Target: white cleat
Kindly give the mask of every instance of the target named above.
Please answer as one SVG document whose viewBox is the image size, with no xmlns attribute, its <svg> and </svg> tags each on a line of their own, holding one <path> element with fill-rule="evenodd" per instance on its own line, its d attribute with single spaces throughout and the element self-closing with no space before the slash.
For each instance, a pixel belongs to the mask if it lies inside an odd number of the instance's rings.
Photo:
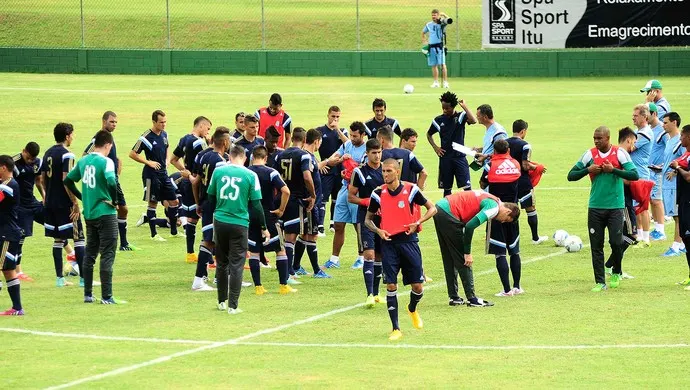
<svg viewBox="0 0 690 390">
<path fill-rule="evenodd" d="M 514 294 L 513 290 L 511 290 L 508 292 L 501 291 L 501 292 L 495 294 L 496 297 L 510 297 L 514 296 Z"/>
<path fill-rule="evenodd" d="M 202 283 L 196 286 L 193 285 L 192 287 L 192 291 L 216 291 L 216 288 L 214 288 L 210 286 L 203 282 Z"/>
<path fill-rule="evenodd" d="M 538 240 L 532 240 L 532 242 L 534 245 L 538 245 L 546 241 L 548 241 L 549 237 L 547 236 L 539 236 Z"/>
<path fill-rule="evenodd" d="M 434 81 L 432 85 L 429 87 L 434 88 L 439 88 L 440 86 L 439 82 L 438 81 Z"/>
<path fill-rule="evenodd" d="M 443 88 L 445 89 L 449 89 L 450 87 L 448 82 L 446 81 L 444 81 L 443 84 Z"/>
<path fill-rule="evenodd" d="M 635 278 L 635 277 L 631 275 L 624 272 L 622 272 L 621 278 L 624 279 L 630 280 Z"/>
<path fill-rule="evenodd" d="M 520 295 L 525 293 L 525 291 L 523 289 L 519 288 L 513 288 L 511 291 L 512 295 Z"/>
<path fill-rule="evenodd" d="M 242 313 L 243 311 L 241 309 L 237 308 L 235 309 L 232 308 L 228 309 L 228 314 L 232 315 L 236 315 Z"/>
<path fill-rule="evenodd" d="M 136 227 L 139 227 L 146 223 L 147 221 L 146 222 L 147 217 L 145 213 L 143 213 L 140 217 L 136 223 Z"/>
<path fill-rule="evenodd" d="M 243 280 L 242 285 L 242 287 L 248 287 L 252 286 L 252 283 L 250 282 L 244 282 Z"/>
<path fill-rule="evenodd" d="M 225 302 L 222 302 L 218 303 L 217 307 L 219 311 L 226 311 L 227 309 L 226 303 Z"/>
</svg>

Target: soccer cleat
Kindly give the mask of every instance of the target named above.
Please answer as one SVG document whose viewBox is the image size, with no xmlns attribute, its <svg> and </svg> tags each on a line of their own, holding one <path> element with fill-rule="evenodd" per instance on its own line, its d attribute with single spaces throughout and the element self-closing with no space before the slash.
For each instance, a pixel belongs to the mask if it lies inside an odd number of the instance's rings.
<svg viewBox="0 0 690 390">
<path fill-rule="evenodd" d="M 368 295 L 366 300 L 365 303 L 365 307 L 369 308 L 373 308 L 376 302 L 374 297 L 371 293 L 370 295 Z"/>
<path fill-rule="evenodd" d="M 136 223 L 135 227 L 139 227 L 143 225 L 148 222 L 148 218 L 145 212 L 140 217 Z"/>
<path fill-rule="evenodd" d="M 635 245 L 631 247 L 637 249 L 645 249 L 650 247 L 651 246 L 650 242 L 649 242 L 642 240 Z"/>
<path fill-rule="evenodd" d="M 74 284 L 71 282 L 66 281 L 64 277 L 59 277 L 57 278 L 56 279 L 56 287 L 60 287 L 71 286 Z"/>
<path fill-rule="evenodd" d="M 92 281 L 92 287 L 99 286 L 101 286 L 101 282 L 96 281 Z"/>
<path fill-rule="evenodd" d="M 318 229 L 318 237 L 326 237 L 324 226 L 319 226 Z"/>
<path fill-rule="evenodd" d="M 125 304 L 128 302 L 123 300 L 122 300 L 114 298 L 115 297 L 111 297 L 107 299 L 101 299 L 101 304 L 111 305 L 114 304 Z"/>
<path fill-rule="evenodd" d="M 287 279 L 287 285 L 299 285 L 303 283 L 296 280 L 291 277 Z"/>
<path fill-rule="evenodd" d="M 591 292 L 601 292 L 606 290 L 609 288 L 605 285 L 607 284 L 598 283 L 600 284 L 596 284 L 591 290 Z"/>
<path fill-rule="evenodd" d="M 460 306 L 465 304 L 465 302 L 463 298 L 457 297 L 459 298 L 455 298 L 449 299 L 449 306 Z"/>
<path fill-rule="evenodd" d="M 402 338 L 403 335 L 400 329 L 394 329 L 389 336 L 389 340 L 392 341 L 396 341 Z"/>
<path fill-rule="evenodd" d="M 229 308 L 228 310 L 228 314 L 232 315 L 236 315 L 241 313 L 244 311 L 238 308 Z"/>
<path fill-rule="evenodd" d="M 261 267 L 259 268 L 264 268 L 271 269 L 272 267 L 268 261 L 266 261 L 266 263 L 260 261 L 259 266 Z"/>
<path fill-rule="evenodd" d="M 170 237 L 173 238 L 186 238 L 186 236 L 182 231 L 178 231 L 178 233 L 176 234 L 171 234 Z"/>
<path fill-rule="evenodd" d="M 333 222 L 331 222 L 329 227 L 329 231 L 331 232 L 335 232 L 335 227 Z"/>
<path fill-rule="evenodd" d="M 324 265 L 324 267 L 328 269 L 335 268 L 340 268 L 340 266 L 339 262 L 334 262 L 330 260 L 328 260 Z"/>
<path fill-rule="evenodd" d="M 690 277 L 688 278 L 683 281 L 676 283 L 677 285 L 686 286 L 690 286 Z"/>
<path fill-rule="evenodd" d="M 167 240 L 158 234 L 154 235 L 156 236 L 151 237 L 151 240 L 155 242 L 166 242 Z"/>
<path fill-rule="evenodd" d="M 351 269 L 356 270 L 362 269 L 363 267 L 363 260 L 358 259 L 357 258 L 351 267 Z"/>
<path fill-rule="evenodd" d="M 17 310 L 13 308 L 11 308 L 3 312 L 0 312 L 0 316 L 21 316 L 25 315 L 25 311 L 24 313 L 23 309 Z"/>
<path fill-rule="evenodd" d="M 621 277 L 621 279 L 631 280 L 634 279 L 634 276 L 631 275 L 626 273 L 627 272 L 622 272 Z"/>
<path fill-rule="evenodd" d="M 258 295 L 263 295 L 268 292 L 263 286 L 256 286 L 255 289 L 255 294 Z"/>
<path fill-rule="evenodd" d="M 450 87 L 448 82 L 446 81 L 444 81 L 443 84 L 443 88 L 445 89 L 449 89 Z"/>
<path fill-rule="evenodd" d="M 440 86 L 439 82 L 438 81 L 434 81 L 430 87 L 433 88 L 439 88 Z"/>
<path fill-rule="evenodd" d="M 489 307 L 494 306 L 494 303 L 484 300 L 481 298 L 475 297 L 477 298 L 469 299 L 467 302 L 468 307 Z"/>
<path fill-rule="evenodd" d="M 310 273 L 306 271 L 303 267 L 299 267 L 301 268 L 295 270 L 295 274 L 298 275 L 302 276 L 303 275 L 310 275 Z"/>
<path fill-rule="evenodd" d="M 681 254 L 682 253 L 678 250 L 674 250 L 671 246 L 666 252 L 661 255 L 664 257 L 671 257 L 680 256 Z"/>
<path fill-rule="evenodd" d="M 657 241 L 666 240 L 666 235 L 662 233 L 655 230 L 650 233 L 650 239 L 653 241 Z"/>
<path fill-rule="evenodd" d="M 621 275 L 613 273 L 610 278 L 609 282 L 609 286 L 612 288 L 618 288 L 620 283 Z"/>
<path fill-rule="evenodd" d="M 496 297 L 511 297 L 514 295 L 513 290 L 511 290 L 507 292 L 503 291 L 500 292 L 495 294 Z"/>
<path fill-rule="evenodd" d="M 327 274 L 322 270 L 319 270 L 319 272 L 313 275 L 313 278 L 331 278 L 331 276 Z"/>
<path fill-rule="evenodd" d="M 511 292 L 513 296 L 518 295 L 524 294 L 525 292 L 524 290 L 518 287 L 514 287 L 511 291 Z"/>
<path fill-rule="evenodd" d="M 534 245 L 538 245 L 546 241 L 548 241 L 549 236 L 539 236 L 537 240 L 532 240 L 532 242 Z"/>
<path fill-rule="evenodd" d="M 424 276 L 424 281 L 425 283 L 429 283 L 433 282 L 433 279 L 426 274 L 422 275 Z"/>
<path fill-rule="evenodd" d="M 121 246 L 120 246 L 119 250 L 122 251 L 139 251 L 143 250 L 133 245 L 128 243 L 127 245 Z"/>
<path fill-rule="evenodd" d="M 245 282 L 243 281 L 241 286 L 244 287 L 248 287 L 252 285 L 252 283 L 250 282 Z"/>
<path fill-rule="evenodd" d="M 76 255 L 73 251 L 72 253 L 67 255 L 66 258 L 67 261 L 70 262 L 76 262 Z"/>
<path fill-rule="evenodd" d="M 375 303 L 387 303 L 386 298 L 379 295 L 375 295 L 374 297 Z"/>
<path fill-rule="evenodd" d="M 22 272 L 22 273 L 17 274 L 18 279 L 20 279 L 20 281 L 29 282 L 33 282 L 34 280 L 34 279 Z"/>
<path fill-rule="evenodd" d="M 422 320 L 418 310 L 411 312 L 408 309 L 408 313 L 412 320 L 413 327 L 416 329 L 422 329 L 423 327 L 423 320 Z"/>
<path fill-rule="evenodd" d="M 194 253 L 187 253 L 186 256 L 186 263 L 191 264 L 197 263 L 198 262 L 198 258 L 196 254 Z"/>
<path fill-rule="evenodd" d="M 201 292 L 206 291 L 216 291 L 216 288 L 214 288 L 208 285 L 204 282 L 202 281 L 199 285 L 195 286 L 193 284 L 192 289 L 192 291 L 197 291 Z"/>
<path fill-rule="evenodd" d="M 220 302 L 219 304 L 218 302 L 217 309 L 220 311 L 225 311 L 227 310 L 226 303 L 224 302 Z"/>
<path fill-rule="evenodd" d="M 605 274 L 610 275 L 612 274 L 612 268 L 610 267 L 605 267 Z"/>
<path fill-rule="evenodd" d="M 93 303 L 97 300 L 92 296 L 84 296 L 84 303 Z"/>
<path fill-rule="evenodd" d="M 287 285 L 280 285 L 279 292 L 279 294 L 284 295 L 291 294 L 289 293 L 294 293 L 298 291 L 297 289 L 294 289 L 290 286 L 286 284 Z"/>
<path fill-rule="evenodd" d="M 79 287 L 83 287 L 82 288 L 85 286 L 84 279 L 85 278 L 80 277 L 79 283 Z"/>
</svg>

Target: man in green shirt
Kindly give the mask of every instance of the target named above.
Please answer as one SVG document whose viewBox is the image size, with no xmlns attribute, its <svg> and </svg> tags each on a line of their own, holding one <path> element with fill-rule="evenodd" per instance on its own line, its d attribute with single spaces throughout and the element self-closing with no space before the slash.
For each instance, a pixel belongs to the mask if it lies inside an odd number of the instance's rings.
<svg viewBox="0 0 690 390">
<path fill-rule="evenodd" d="M 610 246 L 612 251 L 610 259 L 613 269 L 620 269 L 623 254 L 622 245 L 625 200 L 624 195 L 624 180 L 633 181 L 638 179 L 638 173 L 627 151 L 610 144 L 610 131 L 606 126 L 601 126 L 594 131 L 593 139 L 595 147 L 585 152 L 568 174 L 568 181 L 577 181 L 588 175 L 592 183 L 590 193 L 588 213 L 588 224 L 592 261 L 596 285 L 591 291 L 599 292 L 607 289 L 605 278 L 604 247 L 604 229 L 608 229 Z M 609 285 L 613 288 L 618 287 L 621 274 L 612 274 Z"/>
<path fill-rule="evenodd" d="M 118 237 L 117 204 L 117 182 L 115 166 L 113 161 L 107 157 L 113 145 L 113 138 L 110 132 L 102 130 L 95 135 L 93 151 L 79 161 L 74 169 L 69 172 L 64 181 L 66 188 L 73 194 L 82 201 L 84 217 L 86 222 L 87 243 L 85 260 L 83 268 L 84 288 L 84 303 L 92 303 L 96 300 L 92 297 L 93 273 L 96 257 L 100 254 L 100 272 L 102 295 L 101 304 L 121 304 L 127 302 L 114 299 L 112 292 L 112 276 Z M 77 181 L 82 181 L 82 190 L 80 194 L 75 185 Z"/>
<path fill-rule="evenodd" d="M 262 230 L 262 236 L 266 243 L 270 238 L 270 234 L 267 230 L 261 200 L 262 196 L 259 181 L 256 174 L 244 166 L 246 158 L 246 153 L 244 148 L 238 145 L 231 147 L 229 165 L 216 168 L 213 173 L 208 186 L 208 199 L 211 206 L 214 210 L 214 240 L 216 247 L 216 255 L 217 267 L 216 274 L 218 285 L 218 310 L 226 310 L 226 300 L 228 301 L 227 308 L 229 314 L 237 314 L 242 311 L 238 308 L 238 302 L 241 291 L 244 266 L 248 247 L 249 207 L 252 207 L 252 212 Z"/>
</svg>

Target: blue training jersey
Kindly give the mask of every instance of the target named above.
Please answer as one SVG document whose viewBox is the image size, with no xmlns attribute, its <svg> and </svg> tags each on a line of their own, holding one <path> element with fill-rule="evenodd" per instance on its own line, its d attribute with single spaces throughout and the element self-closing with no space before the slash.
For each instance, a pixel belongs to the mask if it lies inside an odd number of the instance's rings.
<svg viewBox="0 0 690 390">
<path fill-rule="evenodd" d="M 351 180 L 351 184 L 358 189 L 358 197 L 361 199 L 370 198 L 374 190 L 378 187 L 384 184 L 382 173 L 382 165 L 379 164 L 378 168 L 374 168 L 367 164 L 366 164 L 354 169 Z M 363 206 L 358 206 L 358 213 L 357 220 L 359 223 L 363 223 L 365 219 L 367 208 Z"/>
<path fill-rule="evenodd" d="M 494 152 L 494 142 L 498 140 L 504 139 L 504 140 L 508 138 L 507 134 L 503 126 L 496 122 L 494 122 L 486 131 L 483 138 L 483 143 L 482 154 L 491 156 Z M 490 157 L 485 160 L 484 169 L 488 171 L 489 167 Z"/>
<path fill-rule="evenodd" d="M 341 145 L 337 152 L 341 157 L 347 154 L 351 155 L 353 160 L 361 164 L 364 160 L 366 153 L 366 143 L 363 142 L 361 145 L 357 146 L 353 145 L 351 141 L 346 142 L 348 143 Z M 343 179 L 343 187 L 347 187 L 348 183 Z"/>
<path fill-rule="evenodd" d="M 423 33 L 428 33 L 429 35 L 428 40 L 429 44 L 437 44 L 442 43 L 443 39 L 443 27 L 441 24 L 430 21 L 425 25 L 423 29 Z"/>
<path fill-rule="evenodd" d="M 14 172 L 14 178 L 18 183 L 20 190 L 20 195 L 21 205 L 26 206 L 32 206 L 37 201 L 34 195 L 34 188 L 37 177 L 41 175 L 41 170 L 42 162 L 41 158 L 36 157 L 32 163 L 26 163 L 23 158 L 21 152 L 13 157 L 15 165 Z"/>
<path fill-rule="evenodd" d="M 392 159 L 397 160 L 400 166 L 400 180 L 417 184 L 418 175 L 424 168 L 420 162 L 412 152 L 408 150 L 400 148 L 393 148 L 389 149 L 383 149 L 381 160 L 383 162 L 388 159 Z"/>
<path fill-rule="evenodd" d="M 453 142 L 464 145 L 467 121 L 467 114 L 463 111 L 461 112 L 454 112 L 453 116 L 440 115 L 434 118 L 427 132 L 428 136 L 439 132 L 440 142 L 440 148 L 444 149 L 444 154 L 440 159 L 450 159 L 465 158 L 465 155 L 453 149 L 452 146 Z"/>
<path fill-rule="evenodd" d="M 671 108 L 670 103 L 666 100 L 667 99 L 662 97 L 662 98 L 655 102 L 655 104 L 657 107 L 658 112 L 657 113 L 658 118 L 663 124 L 663 119 L 669 111 L 670 112 L 671 112 Z"/>
<path fill-rule="evenodd" d="M 666 175 L 673 170 L 669 166 L 672 161 L 678 158 L 684 154 L 686 150 L 681 145 L 680 138 L 680 134 L 667 140 L 666 147 L 664 152 L 663 175 L 662 190 L 676 190 L 676 178 L 674 177 L 670 180 L 667 179 Z"/>
<path fill-rule="evenodd" d="M 664 156 L 666 144 L 669 138 L 663 127 L 663 123 L 660 122 L 657 126 L 652 129 L 653 137 L 654 142 L 651 149 L 651 153 L 649 161 L 649 165 L 658 166 L 662 166 L 664 161 Z"/>
<path fill-rule="evenodd" d="M 635 131 L 637 136 L 637 140 L 635 144 L 635 148 L 631 154 L 630 152 L 631 159 L 637 170 L 640 179 L 650 179 L 650 171 L 648 167 L 650 162 L 650 158 L 652 146 L 653 135 L 651 127 L 647 126 L 643 128 Z"/>
<path fill-rule="evenodd" d="M 142 177 L 149 178 L 156 174 L 163 174 L 167 176 L 167 163 L 168 139 L 166 131 L 162 131 L 158 134 L 149 129 L 142 134 L 137 141 L 132 149 L 135 153 L 139 154 L 143 151 L 147 160 L 157 162 L 161 165 L 161 168 L 157 171 L 147 165 L 143 165 Z"/>
</svg>

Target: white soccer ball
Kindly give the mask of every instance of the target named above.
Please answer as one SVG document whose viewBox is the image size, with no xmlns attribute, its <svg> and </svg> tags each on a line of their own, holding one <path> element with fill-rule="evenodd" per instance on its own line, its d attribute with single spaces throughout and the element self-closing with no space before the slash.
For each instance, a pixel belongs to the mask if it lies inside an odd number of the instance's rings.
<svg viewBox="0 0 690 390">
<path fill-rule="evenodd" d="M 409 94 L 413 93 L 414 89 L 414 86 L 410 84 L 406 84 L 403 89 L 403 90 L 405 94 Z"/>
<path fill-rule="evenodd" d="M 565 247 L 568 252 L 577 252 L 581 250 L 583 246 L 582 240 L 577 236 L 570 236 L 565 240 L 564 245 Z"/>
<path fill-rule="evenodd" d="M 569 237 L 569 234 L 564 230 L 558 230 L 554 233 L 553 237 L 554 243 L 555 241 L 556 246 L 563 247 L 567 238 Z"/>
</svg>

